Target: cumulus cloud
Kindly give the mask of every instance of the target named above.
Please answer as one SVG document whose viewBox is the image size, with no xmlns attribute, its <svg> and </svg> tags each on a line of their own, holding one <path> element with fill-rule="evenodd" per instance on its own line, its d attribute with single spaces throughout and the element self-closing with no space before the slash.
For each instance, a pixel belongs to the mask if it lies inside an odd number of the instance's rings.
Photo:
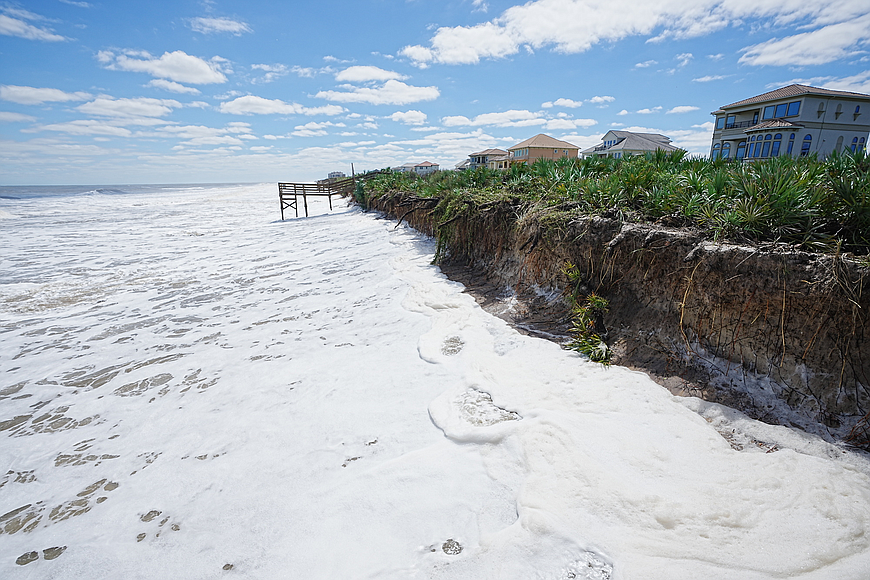
<svg viewBox="0 0 870 580">
<path fill-rule="evenodd" d="M 92 101 L 78 106 L 77 110 L 87 114 L 108 117 L 162 117 L 169 114 L 172 110 L 184 106 L 176 100 L 145 98 L 123 98 L 117 99 L 106 96 L 101 96 Z"/>
<path fill-rule="evenodd" d="M 552 102 L 546 102 L 541 105 L 544 108 L 560 107 L 573 108 L 578 108 L 582 106 L 583 102 L 565 98 L 559 98 Z"/>
<path fill-rule="evenodd" d="M 656 2 L 638 3 L 633 0 L 614 0 L 604 3 L 587 0 L 534 0 L 509 8 L 490 21 L 471 26 L 443 27 L 437 29 L 427 45 L 405 46 L 399 53 L 420 66 L 436 63 L 451 64 L 472 64 L 484 59 L 509 57 L 523 48 L 535 50 L 547 47 L 562 53 L 580 53 L 601 42 L 613 42 L 631 36 L 648 36 L 650 41 L 660 41 L 667 38 L 691 38 L 707 35 L 752 18 L 779 27 L 800 25 L 810 37 L 793 40 L 784 39 L 749 47 L 744 57 L 744 63 L 753 64 L 775 63 L 825 62 L 851 52 L 858 43 L 868 38 L 866 3 L 853 0 L 831 0 L 822 4 L 792 0 L 772 0 L 761 2 L 722 0 L 661 0 Z M 783 49 L 789 45 L 805 49 L 807 53 L 793 52 L 790 60 Z M 813 46 L 809 39 L 819 40 L 821 44 Z M 844 35 L 834 39 L 835 31 Z"/>
<path fill-rule="evenodd" d="M 778 39 L 774 39 L 742 49 L 744 53 L 739 60 L 740 64 L 761 65 L 816 65 L 825 64 L 861 53 L 863 48 L 870 44 L 870 12 L 862 17 L 852 20 L 829 25 L 816 30 Z"/>
<path fill-rule="evenodd" d="M 426 114 L 417 110 L 410 110 L 405 112 L 399 111 L 393 113 L 390 117 L 393 121 L 400 122 L 407 125 L 423 125 L 427 118 Z"/>
<path fill-rule="evenodd" d="M 780 81 L 768 84 L 766 88 L 773 89 L 792 84 L 801 84 L 839 90 L 863 93 L 870 93 L 870 69 L 857 74 L 844 77 L 825 76 L 821 76 L 806 78 L 796 78 L 785 81 Z"/>
<path fill-rule="evenodd" d="M 200 17 L 190 19 L 189 24 L 192 30 L 205 34 L 216 33 L 228 33 L 237 36 L 247 32 L 252 32 L 252 29 L 245 22 L 223 17 L 216 18 Z"/>
<path fill-rule="evenodd" d="M 268 83 L 287 75 L 291 70 L 286 66 L 282 64 L 269 65 L 265 64 L 255 64 L 250 66 L 252 70 L 259 70 L 264 71 L 264 75 L 253 82 L 257 83 Z"/>
<path fill-rule="evenodd" d="M 329 105 L 321 107 L 308 108 L 296 103 L 289 103 L 276 99 L 271 100 L 252 95 L 248 95 L 221 103 L 219 110 L 223 113 L 242 115 L 264 114 L 303 115 L 336 115 L 344 112 L 345 108 L 335 105 Z"/>
<path fill-rule="evenodd" d="M 165 52 L 161 57 L 154 57 L 144 51 L 127 51 L 121 54 L 116 54 L 111 51 L 100 51 L 97 55 L 98 60 L 108 69 L 147 73 L 155 77 L 172 80 L 180 83 L 199 84 L 213 84 L 226 82 L 227 78 L 224 74 L 227 60 L 218 57 L 214 57 L 208 61 L 179 50 L 172 52 Z"/>
<path fill-rule="evenodd" d="M 589 99 L 589 102 L 593 104 L 603 104 L 613 102 L 615 101 L 615 98 L 611 96 L 596 96 Z"/>
<path fill-rule="evenodd" d="M 658 62 L 654 60 L 648 60 L 643 62 L 637 63 L 634 66 L 634 68 L 647 68 L 654 65 L 658 64 Z"/>
<path fill-rule="evenodd" d="M 6 85 L 0 85 L 0 99 L 21 104 L 33 105 L 37 105 L 49 102 L 59 102 L 80 101 L 90 99 L 91 95 L 85 92 L 79 92 L 69 93 L 58 89 L 50 88 L 39 88 L 26 86 Z"/>
<path fill-rule="evenodd" d="M 731 75 L 708 75 L 692 79 L 692 82 L 709 82 L 724 79 Z"/>
<path fill-rule="evenodd" d="M 65 123 L 60 123 L 44 125 L 30 129 L 24 132 L 51 131 L 60 132 L 72 135 L 81 136 L 103 136 L 126 137 L 131 136 L 132 132 L 128 129 L 102 121 L 92 120 L 78 120 Z"/>
<path fill-rule="evenodd" d="M 175 148 L 180 149 L 188 147 L 217 146 L 244 146 L 244 140 L 252 140 L 256 139 L 247 123 L 231 123 L 223 128 L 216 128 L 198 125 L 178 126 L 170 126 L 158 128 L 154 133 L 155 136 L 172 137 L 184 140 Z"/>
<path fill-rule="evenodd" d="M 538 113 L 525 110 L 510 110 L 502 112 L 480 114 L 471 119 L 464 116 L 450 116 L 442 118 L 442 124 L 447 127 L 462 126 L 486 126 L 509 127 L 522 127 L 541 126 L 549 130 L 564 129 L 572 129 L 578 127 L 588 127 L 598 123 L 592 119 L 573 119 L 566 117 L 561 117 L 553 119 L 547 118 Z"/>
<path fill-rule="evenodd" d="M 0 122 L 27 122 L 36 121 L 35 117 L 23 114 L 11 112 L 0 111 Z"/>
<path fill-rule="evenodd" d="M 667 111 L 667 114 L 674 114 L 687 113 L 699 110 L 699 107 L 693 106 L 687 106 L 677 106 Z"/>
<path fill-rule="evenodd" d="M 354 83 L 372 81 L 377 81 L 382 82 L 390 80 L 403 80 L 407 78 L 406 76 L 393 71 L 389 71 L 375 66 L 352 66 L 336 73 L 335 77 L 337 81 Z"/>
<path fill-rule="evenodd" d="M 145 86 L 148 86 L 176 93 L 185 94 L 200 94 L 199 90 L 193 87 L 188 87 L 179 83 L 162 79 L 153 79 Z"/>
<path fill-rule="evenodd" d="M 297 125 L 291 135 L 299 137 L 305 137 L 324 136 L 328 134 L 327 127 L 345 127 L 345 123 L 334 123 L 326 121 L 328 122 L 310 122 L 303 125 Z"/>
<path fill-rule="evenodd" d="M 28 20 L 43 20 L 37 15 L 29 12 L 25 10 L 13 9 L 8 6 L 2 9 L 3 14 L 0 14 L 0 34 L 8 36 L 18 37 L 30 40 L 36 40 L 48 42 L 57 42 L 69 40 L 65 37 L 54 33 L 46 28 L 41 28 L 25 21 Z"/>
<path fill-rule="evenodd" d="M 315 97 L 337 102 L 364 103 L 379 105 L 403 105 L 416 102 L 433 100 L 440 96 L 440 92 L 436 86 L 423 87 L 413 86 L 397 80 L 389 80 L 379 87 L 346 87 L 348 91 L 335 91 L 331 90 L 318 92 Z"/>
</svg>

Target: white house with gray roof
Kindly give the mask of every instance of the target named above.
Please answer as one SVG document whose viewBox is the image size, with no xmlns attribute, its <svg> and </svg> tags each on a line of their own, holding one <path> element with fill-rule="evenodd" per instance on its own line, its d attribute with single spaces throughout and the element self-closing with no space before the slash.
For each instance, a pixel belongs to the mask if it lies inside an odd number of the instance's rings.
<svg viewBox="0 0 870 580">
<path fill-rule="evenodd" d="M 672 144 L 670 138 L 660 134 L 646 133 L 639 133 L 624 131 L 611 130 L 602 137 L 602 143 L 580 152 L 581 157 L 603 156 L 619 158 L 641 155 L 659 150 L 670 152 L 680 149 Z"/>
<path fill-rule="evenodd" d="M 711 158 L 729 158 L 741 160 L 754 160 L 787 155 L 796 157 L 816 154 L 823 159 L 834 151 L 857 151 L 865 149 L 870 128 L 870 95 L 794 84 L 724 106 L 711 113 L 715 118 L 710 154 Z"/>
</svg>

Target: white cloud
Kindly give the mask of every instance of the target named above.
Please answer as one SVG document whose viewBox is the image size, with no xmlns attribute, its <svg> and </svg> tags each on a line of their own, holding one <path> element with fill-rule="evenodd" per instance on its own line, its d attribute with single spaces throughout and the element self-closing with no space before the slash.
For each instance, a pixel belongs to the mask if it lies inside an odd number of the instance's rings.
<svg viewBox="0 0 870 580">
<path fill-rule="evenodd" d="M 274 114 L 293 115 L 297 114 L 310 115 L 336 115 L 344 112 L 345 108 L 335 105 L 329 105 L 321 107 L 308 108 L 296 103 L 289 103 L 276 99 L 272 100 L 252 95 L 247 95 L 220 104 L 220 112 L 224 113 L 241 115 L 264 114 Z"/>
<path fill-rule="evenodd" d="M 326 130 L 327 127 L 345 127 L 344 123 L 334 123 L 326 121 L 328 122 L 311 122 L 301 125 L 296 126 L 291 135 L 299 137 L 303 137 L 324 136 L 328 134 Z"/>
<path fill-rule="evenodd" d="M 773 89 L 792 84 L 802 84 L 838 90 L 866 93 L 870 93 L 870 69 L 857 74 L 845 77 L 822 76 L 807 78 L 797 78 L 786 81 L 771 83 L 766 88 Z"/>
<path fill-rule="evenodd" d="M 573 108 L 577 108 L 582 106 L 582 101 L 575 101 L 571 99 L 564 98 L 560 98 L 552 102 L 546 102 L 541 105 L 544 108 L 560 107 Z"/>
<path fill-rule="evenodd" d="M 6 85 L 0 85 L 0 99 L 21 104 L 34 105 L 38 105 L 47 102 L 58 102 L 81 101 L 92 97 L 91 95 L 85 92 L 68 93 L 55 88 L 39 88 L 26 86 Z"/>
<path fill-rule="evenodd" d="M 504 127 L 515 126 L 541 125 L 548 122 L 537 113 L 526 110 L 510 110 L 502 112 L 481 114 L 471 119 L 464 116 L 450 116 L 442 118 L 442 124 L 447 127 L 456 126 L 482 126 L 491 125 Z"/>
<path fill-rule="evenodd" d="M 793 64 L 808 60 L 819 62 L 850 52 L 856 44 L 855 39 L 868 39 L 867 24 L 854 25 L 854 21 L 867 17 L 867 1 L 833 0 L 820 4 L 798 0 L 696 0 L 692 2 L 674 0 L 640 3 L 633 0 L 613 0 L 604 3 L 587 0 L 533 0 L 509 8 L 490 21 L 472 26 L 442 27 L 437 29 L 426 46 L 419 45 L 407 46 L 399 52 L 417 65 L 438 64 L 471 64 L 487 58 L 503 58 L 515 54 L 524 47 L 537 50 L 546 47 L 562 53 L 580 53 L 601 42 L 614 42 L 630 36 L 654 36 L 648 41 L 660 41 L 667 38 L 683 39 L 704 36 L 727 27 L 741 25 L 748 19 L 760 20 L 759 31 L 769 26 L 781 27 L 799 25 L 805 29 L 824 29 L 835 25 L 851 32 L 835 39 L 827 31 L 816 36 L 814 31 L 808 32 L 823 45 L 811 47 L 801 42 L 794 45 L 808 48 L 808 54 L 794 53 L 788 63 Z M 749 48 L 744 62 L 761 64 L 773 53 L 777 54 L 776 62 L 782 65 L 780 46 L 769 46 L 764 44 Z"/>
<path fill-rule="evenodd" d="M 285 76 L 291 72 L 286 65 L 280 64 L 271 65 L 263 64 L 256 64 L 251 65 L 251 69 L 264 71 L 265 74 L 261 77 L 252 81 L 255 83 L 269 83 L 281 77 Z"/>
<path fill-rule="evenodd" d="M 244 146 L 244 140 L 255 139 L 250 133 L 250 126 L 245 123 L 232 123 L 223 128 L 215 128 L 204 126 L 191 125 L 187 126 L 171 126 L 158 128 L 153 135 L 157 136 L 178 138 L 183 140 L 178 148 L 210 146 Z"/>
<path fill-rule="evenodd" d="M 146 98 L 126 98 L 116 99 L 106 96 L 101 96 L 92 101 L 78 106 L 77 110 L 87 114 L 110 117 L 161 117 L 170 113 L 173 109 L 183 107 L 180 102 L 173 100 Z"/>
<path fill-rule="evenodd" d="M 688 65 L 694 57 L 692 53 L 684 53 L 678 54 L 675 58 L 678 62 L 678 67 L 684 67 Z"/>
<path fill-rule="evenodd" d="M 707 55 L 707 59 L 708 58 L 714 61 L 719 61 L 723 59 L 725 55 L 723 53 L 719 53 L 717 54 Z"/>
<path fill-rule="evenodd" d="M 407 125 L 423 125 L 427 118 L 426 114 L 417 110 L 410 110 L 405 112 L 399 111 L 393 113 L 390 117 L 393 121 L 400 122 Z"/>
<path fill-rule="evenodd" d="M 374 88 L 364 87 L 348 87 L 349 91 L 319 91 L 315 97 L 338 102 L 358 103 L 403 105 L 416 102 L 434 100 L 441 94 L 436 86 L 420 87 L 409 85 L 397 80 L 388 80 L 383 86 Z"/>
<path fill-rule="evenodd" d="M 648 108 L 641 109 L 635 112 L 638 114 L 652 114 L 660 112 L 662 109 L 661 105 L 656 107 Z"/>
<path fill-rule="evenodd" d="M 634 64 L 634 68 L 647 68 L 653 65 L 659 64 L 658 63 L 658 62 L 654 60 L 649 60 L 642 62 Z"/>
<path fill-rule="evenodd" d="M 47 131 L 53 131 L 66 133 L 71 135 L 84 136 L 104 136 L 127 137 L 133 135 L 129 129 L 101 121 L 91 120 L 78 120 L 72 122 L 44 125 L 31 129 L 26 130 L 25 132 Z"/>
<path fill-rule="evenodd" d="M 227 79 L 223 72 L 226 61 L 219 57 L 213 57 L 210 62 L 179 50 L 172 52 L 166 52 L 158 58 L 154 58 L 150 54 L 139 51 L 130 51 L 117 55 L 110 51 L 100 51 L 97 56 L 98 60 L 111 70 L 120 70 L 146 73 L 155 77 L 169 79 L 180 83 L 199 84 L 206 84 L 225 83 Z"/>
<path fill-rule="evenodd" d="M 615 101 L 615 98 L 611 96 L 595 96 L 587 101 L 593 104 L 601 104 L 613 102 Z"/>
<path fill-rule="evenodd" d="M 37 118 L 27 115 L 18 113 L 10 112 L 0 111 L 0 122 L 28 122 L 35 121 Z"/>
<path fill-rule="evenodd" d="M 826 64 L 847 57 L 862 53 L 861 47 L 867 46 L 870 35 L 870 12 L 860 18 L 829 25 L 819 29 L 779 39 L 774 39 L 742 49 L 744 53 L 739 60 L 740 64 L 761 65 L 815 65 Z"/>
<path fill-rule="evenodd" d="M 0 35 L 12 36 L 23 38 L 30 40 L 37 40 L 49 42 L 56 42 L 69 40 L 65 37 L 54 33 L 44 28 L 40 28 L 28 23 L 21 19 L 12 17 L 5 14 L 0 14 Z M 19 11 L 19 15 L 22 12 L 29 14 L 24 11 Z M 9 12 L 8 8 L 5 12 Z"/>
<path fill-rule="evenodd" d="M 145 86 L 148 86 L 182 94 L 200 94 L 199 90 L 195 88 L 185 86 L 179 83 L 162 79 L 153 79 Z"/>
<path fill-rule="evenodd" d="M 709 82 L 724 79 L 731 75 L 708 75 L 701 77 L 692 79 L 692 82 Z"/>
<path fill-rule="evenodd" d="M 399 80 L 405 80 L 407 77 L 396 72 L 390 71 L 374 66 L 352 66 L 336 73 L 335 77 L 336 81 L 353 83 L 357 82 Z"/>
<path fill-rule="evenodd" d="M 204 34 L 215 33 L 229 33 L 239 37 L 243 33 L 252 31 L 247 23 L 223 17 L 217 18 L 198 17 L 193 18 L 189 21 L 191 29 Z"/>
<path fill-rule="evenodd" d="M 82 8 L 92 8 L 93 6 L 87 2 L 70 0 L 59 0 L 63 3 L 74 6 Z"/>
<path fill-rule="evenodd" d="M 667 111 L 667 114 L 675 114 L 686 113 L 695 111 L 699 110 L 699 107 L 693 106 L 687 106 L 677 106 Z"/>
</svg>

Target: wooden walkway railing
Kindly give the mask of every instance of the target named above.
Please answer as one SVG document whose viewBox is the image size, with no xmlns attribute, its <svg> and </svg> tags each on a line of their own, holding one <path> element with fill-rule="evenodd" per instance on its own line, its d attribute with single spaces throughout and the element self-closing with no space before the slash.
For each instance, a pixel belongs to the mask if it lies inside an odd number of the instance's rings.
<svg viewBox="0 0 870 580">
<path fill-rule="evenodd" d="M 284 220 L 284 210 L 292 208 L 296 213 L 297 218 L 299 214 L 298 201 L 302 197 L 305 214 L 308 218 L 307 197 L 328 197 L 330 210 L 332 210 L 332 195 L 348 195 L 353 193 L 355 182 L 353 178 L 347 178 L 329 183 L 278 183 L 278 189 L 281 208 L 281 219 Z"/>
<path fill-rule="evenodd" d="M 281 219 L 285 220 L 284 209 L 294 209 L 297 217 L 299 216 L 298 200 L 302 198 L 305 214 L 308 218 L 307 197 L 328 197 L 330 212 L 332 208 L 332 196 L 337 195 L 343 196 L 352 195 L 357 181 L 364 180 L 380 173 L 379 170 L 351 177 L 330 182 L 318 183 L 291 183 L 278 182 L 279 199 L 281 208 Z"/>
</svg>

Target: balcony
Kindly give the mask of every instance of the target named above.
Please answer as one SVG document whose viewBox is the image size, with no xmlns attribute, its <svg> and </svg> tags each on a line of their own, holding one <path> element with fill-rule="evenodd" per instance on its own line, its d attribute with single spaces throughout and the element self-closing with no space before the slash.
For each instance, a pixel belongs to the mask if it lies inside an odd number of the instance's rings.
<svg viewBox="0 0 870 580">
<path fill-rule="evenodd" d="M 748 121 L 739 121 L 741 122 L 726 123 L 724 129 L 732 129 L 747 128 L 758 124 L 758 122 Z"/>
</svg>

